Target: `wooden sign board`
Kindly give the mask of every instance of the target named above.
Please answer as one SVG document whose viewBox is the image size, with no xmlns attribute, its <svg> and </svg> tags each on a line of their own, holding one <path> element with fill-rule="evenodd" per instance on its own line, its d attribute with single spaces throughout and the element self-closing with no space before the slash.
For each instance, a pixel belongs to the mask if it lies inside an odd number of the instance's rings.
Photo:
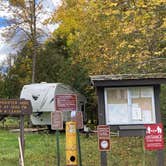
<svg viewBox="0 0 166 166">
<path fill-rule="evenodd" d="M 56 95 L 55 98 L 55 106 L 56 112 L 57 110 L 59 111 L 63 111 L 61 112 L 68 111 L 76 111 L 77 109 L 77 96 L 74 94 L 65 94 L 61 95 Z"/>
<path fill-rule="evenodd" d="M 25 147 L 24 138 L 24 116 L 26 115 L 30 115 L 32 112 L 32 108 L 30 100 L 20 99 L 0 99 L 0 116 L 15 116 L 13 117 L 18 116 L 20 116 L 20 139 L 22 155 L 23 159 L 24 157 L 24 145 Z"/>
<path fill-rule="evenodd" d="M 0 99 L 0 115 L 9 115 L 13 116 L 26 115 L 30 115 L 32 112 L 32 108 L 30 100 L 20 99 Z"/>
<path fill-rule="evenodd" d="M 98 141 L 98 145 L 99 151 L 109 151 L 110 149 L 110 127 L 106 125 L 100 125 L 98 126 L 97 127 Z"/>
<path fill-rule="evenodd" d="M 72 117 L 71 118 L 72 121 L 76 122 L 77 129 L 83 129 L 84 125 L 83 127 L 83 116 L 81 111 L 76 111 L 76 113 L 75 111 L 76 115 Z"/>
<path fill-rule="evenodd" d="M 54 112 L 52 112 L 51 115 L 51 129 L 54 130 L 63 130 L 63 119 L 62 112 L 56 111 Z"/>
</svg>

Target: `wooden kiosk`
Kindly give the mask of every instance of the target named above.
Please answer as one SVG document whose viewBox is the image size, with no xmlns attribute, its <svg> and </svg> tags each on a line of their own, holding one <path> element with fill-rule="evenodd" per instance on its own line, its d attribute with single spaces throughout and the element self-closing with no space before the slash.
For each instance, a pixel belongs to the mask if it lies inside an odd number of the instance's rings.
<svg viewBox="0 0 166 166">
<path fill-rule="evenodd" d="M 91 76 L 91 81 L 92 85 L 96 88 L 97 92 L 98 100 L 98 115 L 99 125 L 106 125 L 111 126 L 111 130 L 115 130 L 119 132 L 119 136 L 145 136 L 146 132 L 145 124 L 152 124 L 161 123 L 161 118 L 159 100 L 160 88 L 160 84 L 166 84 L 166 74 L 134 74 L 136 75 L 128 74 L 123 75 L 103 75 Z M 164 150 L 157 150 L 157 157 L 158 158 L 157 165 L 159 166 L 164 166 Z M 106 156 L 106 152 L 101 152 L 101 165 L 106 166 L 107 164 Z"/>
</svg>

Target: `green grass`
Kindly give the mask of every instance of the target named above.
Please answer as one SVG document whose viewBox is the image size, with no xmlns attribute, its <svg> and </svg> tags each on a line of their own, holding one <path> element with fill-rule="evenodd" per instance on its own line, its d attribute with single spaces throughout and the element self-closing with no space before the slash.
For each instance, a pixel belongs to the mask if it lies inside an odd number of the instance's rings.
<svg viewBox="0 0 166 166">
<path fill-rule="evenodd" d="M 107 153 L 108 166 L 151 166 L 156 165 L 156 157 L 154 151 L 144 151 L 143 144 L 143 138 L 139 137 L 117 137 L 113 136 L 115 137 L 111 137 L 111 151 Z M 46 133 L 25 133 L 25 166 L 57 166 L 56 149 L 56 134 L 50 134 Z M 0 129 L 0 165 L 5 166 L 18 166 L 19 155 L 18 140 L 19 133 L 12 133 L 7 130 Z M 96 134 L 92 134 L 87 138 L 85 134 L 80 135 L 81 142 L 82 164 L 84 166 L 100 166 L 100 152 L 98 151 L 98 147 L 97 138 Z M 65 166 L 65 133 L 61 132 L 59 137 L 60 141 L 61 166 Z M 166 160 L 166 155 L 165 158 Z"/>
</svg>

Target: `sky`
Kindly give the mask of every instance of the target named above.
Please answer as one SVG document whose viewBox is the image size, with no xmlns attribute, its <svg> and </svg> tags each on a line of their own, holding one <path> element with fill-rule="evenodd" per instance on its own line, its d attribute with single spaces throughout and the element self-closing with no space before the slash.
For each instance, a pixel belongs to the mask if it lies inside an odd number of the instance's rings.
<svg viewBox="0 0 166 166">
<path fill-rule="evenodd" d="M 11 42 L 5 42 L 4 37 L 3 39 L 2 34 L 7 26 L 6 20 L 7 22 L 7 20 L 12 18 L 13 17 L 12 13 L 9 12 L 11 11 L 7 11 L 7 8 L 2 8 L 1 5 L 3 2 L 3 5 L 8 5 L 6 0 L 0 0 L 0 63 L 1 63 L 6 59 L 9 54 L 13 54 L 18 53 L 16 52 L 20 50 L 20 48 L 16 48 L 14 45 L 15 43 L 20 41 L 20 39 L 25 37 L 25 35 L 21 32 L 20 32 L 9 41 Z M 60 4 L 60 0 L 42 0 L 42 3 L 45 11 L 49 11 L 47 12 L 52 13 Z M 38 26 L 42 29 L 48 34 L 57 28 L 58 25 L 54 25 L 52 24 L 46 26 L 46 25 L 39 24 Z M 41 21 L 43 18 L 43 20 L 47 18 L 49 16 L 45 14 L 41 14 Z M 39 0 L 35 1 L 38 2 Z"/>
</svg>

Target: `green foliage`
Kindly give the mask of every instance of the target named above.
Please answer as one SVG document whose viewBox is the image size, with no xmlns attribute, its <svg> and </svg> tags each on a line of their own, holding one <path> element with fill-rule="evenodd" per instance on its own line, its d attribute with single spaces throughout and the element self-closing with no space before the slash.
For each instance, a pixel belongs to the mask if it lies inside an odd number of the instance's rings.
<svg viewBox="0 0 166 166">
<path fill-rule="evenodd" d="M 17 56 L 14 64 L 9 70 L 7 75 L 4 80 L 5 92 L 6 99 L 7 98 L 19 98 L 21 90 L 24 84 L 27 84 L 31 82 L 31 68 L 32 61 L 30 57 L 31 53 L 30 49 L 28 45 L 28 43 L 23 49 Z"/>
<path fill-rule="evenodd" d="M 58 36 L 57 37 L 57 38 L 50 40 L 52 41 L 47 42 L 44 48 L 40 50 L 37 61 L 37 81 L 40 82 L 61 82 L 70 85 L 76 89 L 83 92 L 84 88 L 87 86 L 88 78 L 87 72 L 83 67 L 81 63 L 74 63 L 70 53 L 70 49 L 67 45 L 66 40 L 66 38 Z"/>
<path fill-rule="evenodd" d="M 126 0 L 121 1 L 99 0 L 65 0 L 59 8 L 55 12 L 52 18 L 53 22 L 59 23 L 59 27 L 54 32 L 51 37 L 44 45 L 40 47 L 37 53 L 36 72 L 36 82 L 61 82 L 70 85 L 78 90 L 86 96 L 88 100 L 88 104 L 87 107 L 89 119 L 93 119 L 97 118 L 97 106 L 95 94 L 89 83 L 89 75 L 100 74 L 149 73 L 166 72 L 165 66 L 166 62 L 165 52 L 166 50 L 166 40 L 165 36 L 166 26 L 166 21 L 165 17 L 166 13 L 166 6 L 163 0 L 153 0 L 149 1 L 141 0 L 137 1 L 133 0 L 130 1 Z M 18 97 L 21 89 L 24 84 L 30 83 L 32 71 L 32 44 L 31 40 L 18 55 L 16 61 L 5 78 L 1 80 L 0 85 L 2 89 L 0 96 L 5 96 L 9 98 L 14 97 Z M 165 112 L 165 87 L 163 87 L 161 97 L 161 106 L 162 112 Z M 12 5 L 18 5 L 18 7 L 24 7 L 24 1 L 11 0 Z"/>
</svg>

